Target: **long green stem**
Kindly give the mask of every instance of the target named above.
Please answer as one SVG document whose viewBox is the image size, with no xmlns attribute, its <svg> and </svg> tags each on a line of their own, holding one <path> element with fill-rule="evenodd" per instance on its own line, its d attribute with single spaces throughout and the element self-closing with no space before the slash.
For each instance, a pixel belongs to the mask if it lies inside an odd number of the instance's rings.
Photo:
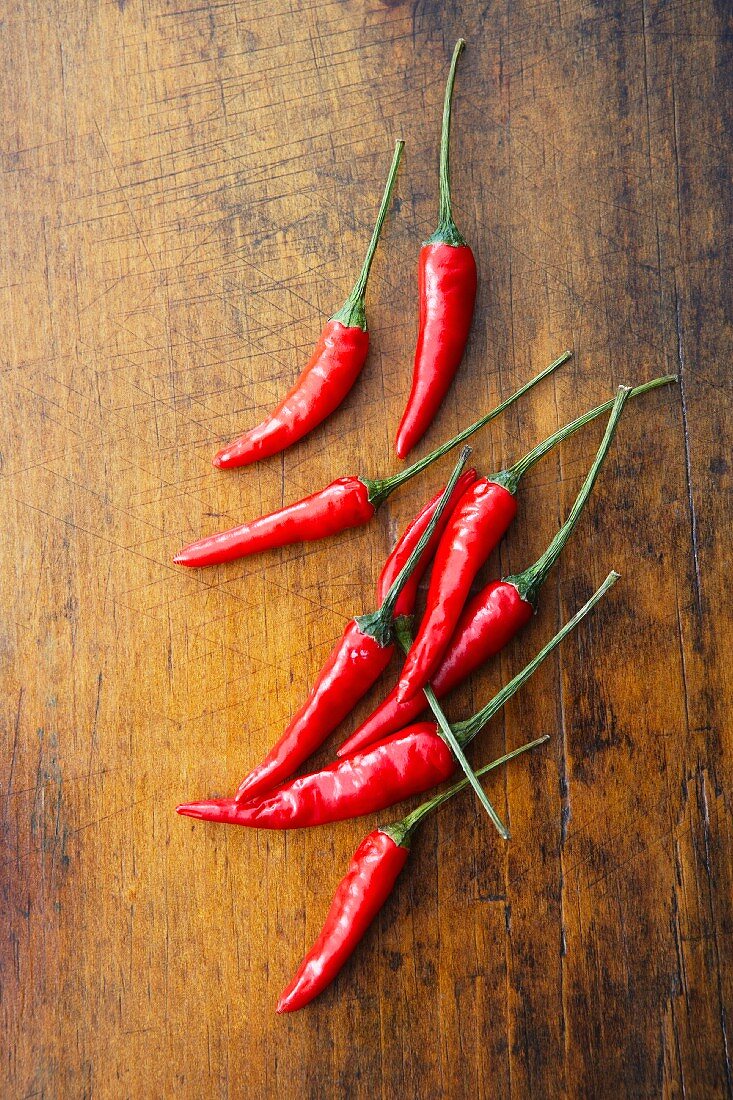
<svg viewBox="0 0 733 1100">
<path fill-rule="evenodd" d="M 367 326 L 364 302 L 367 284 L 373 259 L 386 215 L 389 207 L 399 165 L 404 147 L 404 141 L 396 140 L 393 158 L 377 218 L 361 271 L 356 283 L 344 305 L 331 319 L 340 322 L 347 327 L 359 327 L 366 331 Z"/>
<path fill-rule="evenodd" d="M 589 613 L 618 579 L 620 575 L 613 570 L 591 598 L 586 603 L 515 677 L 496 694 L 489 703 L 472 717 L 454 726 L 454 732 L 462 745 L 467 745 L 489 721 L 533 674 L 539 666 L 563 640 Z"/>
<path fill-rule="evenodd" d="M 552 449 L 596 418 L 611 410 L 615 399 L 611 399 L 583 414 L 548 437 L 507 469 L 490 476 L 490 480 L 501 485 L 514 494 L 522 477 Z M 667 384 L 678 381 L 674 374 L 659 377 L 632 389 L 628 397 L 636 397 Z"/>
<path fill-rule="evenodd" d="M 469 779 L 465 778 L 432 798 L 424 802 L 398 822 L 385 826 L 380 830 L 391 836 L 395 843 L 407 847 L 414 832 L 424 818 L 469 786 Z M 546 734 L 509 752 L 475 771 L 475 776 L 480 777 L 511 761 L 518 756 L 548 741 L 550 736 Z"/>
<path fill-rule="evenodd" d="M 619 390 L 611 411 L 605 433 L 592 465 L 589 470 L 567 518 L 539 559 L 520 574 L 506 577 L 505 581 L 514 585 L 522 599 L 536 606 L 538 594 L 547 576 L 571 535 L 590 494 L 614 437 L 618 421 L 631 391 L 629 387 L 621 386 Z"/>
<path fill-rule="evenodd" d="M 509 834 L 480 784 L 464 753 L 461 745 L 455 735 L 429 684 L 423 690 L 437 722 L 439 734 L 449 747 L 458 761 L 481 803 L 503 839 L 508 839 Z M 402 621 L 396 633 L 397 638 L 405 653 L 408 653 L 413 641 L 412 633 L 408 624 Z"/>
<path fill-rule="evenodd" d="M 374 638 L 383 646 L 391 644 L 393 636 L 393 611 L 399 596 L 428 545 L 451 497 L 454 488 L 464 468 L 471 451 L 471 447 L 465 447 L 462 452 L 444 491 L 429 523 L 407 560 L 390 587 L 381 606 L 376 612 L 357 617 L 355 621 L 362 632 Z"/>
<path fill-rule="evenodd" d="M 572 352 L 566 351 L 542 371 L 492 410 L 460 432 L 454 437 L 399 473 L 389 478 L 380 480 L 361 479 L 367 488 L 370 502 L 376 508 L 397 488 L 411 479 L 438 459 L 465 441 L 476 432 L 498 416 L 521 397 L 572 357 Z"/>
<path fill-rule="evenodd" d="M 449 156 L 453 93 L 458 60 L 465 47 L 465 41 L 459 38 L 454 48 L 444 98 L 440 152 L 439 187 L 439 222 L 437 230 L 425 243 L 444 243 L 454 246 L 462 246 L 466 243 L 456 227 L 453 219 L 450 184 L 450 169 Z"/>
</svg>

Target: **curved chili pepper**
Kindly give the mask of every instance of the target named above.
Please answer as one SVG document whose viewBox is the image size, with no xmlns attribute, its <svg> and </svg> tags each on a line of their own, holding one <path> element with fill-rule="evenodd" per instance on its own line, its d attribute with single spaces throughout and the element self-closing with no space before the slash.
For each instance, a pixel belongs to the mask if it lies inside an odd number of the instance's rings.
<svg viewBox="0 0 733 1100">
<path fill-rule="evenodd" d="M 283 992 L 277 1006 L 278 1013 L 295 1011 L 303 1007 L 331 983 L 362 938 L 390 894 L 409 854 L 409 846 L 397 844 L 386 831 L 375 830 L 365 837 L 355 852 L 346 874 L 338 886 L 322 930 L 292 981 Z"/>
<path fill-rule="evenodd" d="M 398 474 L 386 479 L 374 480 L 355 476 L 340 478 L 321 490 L 299 501 L 260 518 L 189 544 L 173 557 L 175 563 L 193 568 L 226 562 L 255 553 L 294 543 L 324 538 L 350 528 L 366 524 L 391 493 L 482 428 L 572 356 L 566 352 L 495 408 L 446 443 Z"/>
<path fill-rule="evenodd" d="M 400 821 L 374 830 L 365 837 L 355 852 L 345 876 L 337 888 L 322 929 L 291 981 L 282 993 L 277 1006 L 277 1013 L 297 1011 L 309 1003 L 332 982 L 360 941 L 389 896 L 401 871 L 407 860 L 413 835 L 424 818 L 468 785 L 465 779 L 424 803 Z M 545 735 L 480 768 L 476 774 L 482 775 L 550 739 Z"/>
<path fill-rule="evenodd" d="M 432 679 L 455 631 L 473 579 L 506 529 L 516 507 L 513 498 L 522 476 L 561 438 L 566 438 L 570 425 L 536 447 L 510 469 L 488 479 L 479 479 L 468 490 L 453 512 L 436 552 L 425 612 L 416 640 L 406 659 L 397 689 L 398 702 L 407 701 Z M 602 447 L 601 461 L 610 442 L 622 407 L 631 391 L 622 386 L 620 393 L 612 404 L 612 413 Z M 593 481 L 599 468 L 594 464 Z M 517 586 L 517 577 L 509 581 Z M 664 380 L 654 380 L 658 386 Z"/>
<path fill-rule="evenodd" d="M 445 93 L 441 139 L 439 224 L 437 230 L 421 247 L 418 266 L 419 324 L 411 391 L 396 437 L 396 453 L 403 459 L 422 437 L 434 418 L 454 378 L 464 353 L 472 321 L 477 287 L 477 271 L 473 252 L 457 229 L 452 216 L 449 170 L 449 145 L 452 99 L 457 61 L 466 44 L 461 38 L 455 45 Z"/>
<path fill-rule="evenodd" d="M 323 742 L 375 682 L 387 666 L 393 654 L 392 620 L 413 610 L 419 578 L 424 572 L 447 520 L 451 503 L 476 476 L 472 469 L 457 477 L 458 470 L 444 491 L 427 504 L 408 528 L 388 560 L 378 583 L 379 610 L 375 615 L 359 617 L 351 620 L 318 677 L 308 699 L 296 714 L 281 737 L 261 762 L 243 780 L 235 796 L 237 802 L 248 800 L 272 788 L 292 774 Z"/>
<path fill-rule="evenodd" d="M 567 518 L 539 559 L 520 574 L 491 582 L 468 603 L 461 615 L 450 643 L 430 684 L 436 698 L 440 698 L 506 645 L 534 614 L 540 590 L 575 527 L 593 487 L 614 435 L 617 423 L 630 392 L 626 387 L 621 387 L 596 455 Z M 425 697 L 419 692 L 406 700 L 399 701 L 397 686 L 384 701 L 336 753 L 339 757 L 349 755 L 415 720 L 425 708 Z M 407 653 L 406 628 L 402 623 L 396 635 Z"/>
<path fill-rule="evenodd" d="M 404 143 L 398 140 L 375 226 L 359 278 L 342 309 L 328 321 L 322 332 L 312 357 L 290 390 L 274 411 L 257 426 L 248 431 L 215 455 L 212 465 L 224 469 L 246 465 L 284 450 L 309 433 L 339 407 L 353 386 L 365 363 L 369 344 L 364 301 L 370 269 L 390 200 Z"/>
<path fill-rule="evenodd" d="M 386 669 L 394 652 L 394 643 L 383 646 L 375 639 L 362 631 L 356 620 L 352 620 L 328 659 L 306 701 L 290 722 L 286 730 L 262 761 L 243 780 L 235 794 L 235 802 L 239 803 L 263 794 L 285 780 L 311 755 L 350 712 L 359 700 Z"/>
<path fill-rule="evenodd" d="M 274 512 L 223 532 L 199 540 L 187 546 L 174 556 L 173 562 L 193 568 L 228 562 L 246 556 L 293 543 L 318 540 L 351 528 L 366 524 L 375 515 L 375 508 L 370 500 L 368 487 L 365 482 L 355 477 L 344 477 L 333 482 L 321 490 L 301 500 Z"/>
<path fill-rule="evenodd" d="M 293 779 L 262 798 L 239 804 L 233 799 L 206 800 L 179 805 L 176 810 L 181 815 L 199 819 L 259 828 L 284 829 L 315 826 L 378 811 L 421 792 L 449 778 L 455 770 L 456 762 L 444 739 L 446 724 L 441 712 L 442 726 L 434 721 L 417 723 L 370 746 L 362 752 L 341 759 L 316 772 Z M 453 726 L 454 739 L 462 746 L 467 745 L 488 721 L 529 678 L 540 664 L 595 605 L 619 575 L 612 573 L 586 604 L 555 636 L 483 709 L 466 721 Z"/>
<path fill-rule="evenodd" d="M 271 829 L 287 829 L 312 827 L 377 811 L 434 786 L 452 775 L 456 766 L 451 752 L 436 731 L 436 722 L 424 722 L 413 726 L 371 746 L 362 753 L 335 762 L 317 771 L 290 780 L 261 798 L 239 803 L 234 799 L 203 800 L 178 806 L 176 811 L 183 816 L 244 826 Z"/>
</svg>

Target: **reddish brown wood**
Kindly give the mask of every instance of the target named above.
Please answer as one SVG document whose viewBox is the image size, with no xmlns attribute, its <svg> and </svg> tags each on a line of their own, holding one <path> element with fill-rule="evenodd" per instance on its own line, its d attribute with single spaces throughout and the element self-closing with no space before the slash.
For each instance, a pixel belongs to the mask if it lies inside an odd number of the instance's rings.
<svg viewBox="0 0 733 1100">
<path fill-rule="evenodd" d="M 678 0 L 409 4 L 119 1 L 20 3 L 3 10 L 0 193 L 3 778 L 0 1007 L 3 1096 L 67 1097 L 718 1097 L 732 1094 L 731 617 L 729 608 L 731 399 L 730 270 L 731 17 L 727 4 Z M 396 532 L 444 477 L 449 461 L 390 501 L 373 525 L 325 545 L 290 549 L 200 574 L 174 569 L 169 558 L 184 541 L 270 509 L 351 470 L 374 475 L 398 468 L 390 448 L 408 388 L 416 325 L 414 277 L 418 244 L 434 227 L 437 202 L 437 137 L 446 66 L 457 35 L 468 39 L 456 90 L 453 164 L 455 219 L 476 251 L 482 283 L 467 360 L 424 447 L 438 443 L 570 345 L 574 361 L 475 442 L 481 469 L 499 468 L 551 429 L 626 383 L 679 371 L 682 385 L 630 406 L 588 512 L 547 587 L 538 618 L 502 657 L 451 699 L 451 714 L 464 717 L 525 662 L 614 566 L 624 581 L 476 744 L 476 762 L 546 731 L 552 743 L 488 784 L 513 837 L 502 847 L 469 795 L 424 828 L 400 887 L 337 984 L 305 1013 L 283 1020 L 273 1014 L 276 997 L 319 927 L 336 880 L 371 820 L 282 837 L 204 826 L 174 816 L 176 801 L 230 791 L 282 730 L 349 616 L 372 607 L 374 578 Z M 361 381 L 327 425 L 285 456 L 238 473 L 211 470 L 214 448 L 260 418 L 294 379 L 327 316 L 340 306 L 363 256 L 395 136 L 408 142 L 398 193 L 374 267 L 368 302 L 373 348 Z M 522 489 L 519 520 L 485 575 L 519 570 L 539 554 L 568 509 L 596 447 L 601 427 L 586 430 L 535 471 Z"/>
</svg>

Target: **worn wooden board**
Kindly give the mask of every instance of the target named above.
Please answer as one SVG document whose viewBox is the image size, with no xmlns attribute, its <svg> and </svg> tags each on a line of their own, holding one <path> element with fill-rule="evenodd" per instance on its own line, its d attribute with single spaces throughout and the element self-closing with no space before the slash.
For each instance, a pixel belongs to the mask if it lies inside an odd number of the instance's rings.
<svg viewBox="0 0 733 1100">
<path fill-rule="evenodd" d="M 731 330 L 730 325 L 730 5 L 707 0 L 439 3 L 132 0 L 13 0 L 2 5 L 1 309 L 3 786 L 1 975 L 2 1095 L 16 1097 L 557 1097 L 731 1096 L 731 621 L 726 577 L 730 559 Z M 570 345 L 575 360 L 475 442 L 481 468 L 496 469 L 619 384 L 676 370 L 682 384 L 630 407 L 585 519 L 550 581 L 537 619 L 503 656 L 452 699 L 451 714 L 466 715 L 525 662 L 614 565 L 624 581 L 476 745 L 477 762 L 547 730 L 552 743 L 488 784 L 514 835 L 502 847 L 468 795 L 426 826 L 395 895 L 336 985 L 306 1012 L 282 1020 L 272 1013 L 278 993 L 320 925 L 331 891 L 368 823 L 361 821 L 285 837 L 208 827 L 175 817 L 177 800 L 231 791 L 296 708 L 346 619 L 371 607 L 374 577 L 399 528 L 446 474 L 448 461 L 392 500 L 368 529 L 193 575 L 169 562 L 181 543 L 296 498 L 347 471 L 381 474 L 397 468 L 390 446 L 408 388 L 415 329 L 415 249 L 435 223 L 437 130 L 447 59 L 459 33 L 469 41 L 457 84 L 454 171 L 456 218 L 476 250 L 482 282 L 467 361 L 424 447 L 440 441 Z M 368 296 L 373 348 L 362 379 L 331 422 L 288 454 L 242 472 L 219 474 L 208 463 L 216 444 L 257 420 L 284 390 L 351 284 L 367 238 L 395 136 L 405 136 L 407 153 Z M 569 506 L 600 437 L 593 427 L 546 460 L 522 489 L 520 519 L 486 573 L 519 570 L 541 551 Z"/>
</svg>

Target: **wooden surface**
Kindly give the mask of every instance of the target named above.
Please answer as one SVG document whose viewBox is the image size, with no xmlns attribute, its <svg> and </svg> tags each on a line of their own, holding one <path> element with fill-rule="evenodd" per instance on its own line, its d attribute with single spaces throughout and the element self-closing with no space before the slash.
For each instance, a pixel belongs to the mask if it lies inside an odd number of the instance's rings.
<svg viewBox="0 0 733 1100">
<path fill-rule="evenodd" d="M 9 0 L 2 9 L 1 286 L 3 788 L 1 978 L 3 1097 L 721 1097 L 732 1093 L 731 620 L 725 570 L 730 562 L 730 157 L 730 6 L 710 0 L 527 0 L 482 4 L 198 0 Z M 459 33 L 469 41 L 457 83 L 454 156 L 455 217 L 477 253 L 481 282 L 468 358 L 420 454 L 505 396 L 568 345 L 574 361 L 476 440 L 475 460 L 487 473 L 515 458 L 546 433 L 625 383 L 679 371 L 682 385 L 630 405 L 586 516 L 547 586 L 538 617 L 501 658 L 451 699 L 451 714 L 463 717 L 493 694 L 615 566 L 624 580 L 476 743 L 476 763 L 546 731 L 551 743 L 488 784 L 513 836 L 504 846 L 468 795 L 426 825 L 395 895 L 334 987 L 305 1013 L 275 1017 L 276 997 L 319 927 L 333 888 L 370 820 L 284 836 L 228 829 L 176 818 L 178 800 L 231 792 L 288 721 L 348 617 L 372 607 L 375 576 L 399 529 L 451 468 L 448 460 L 390 501 L 368 529 L 196 574 L 173 568 L 170 557 L 182 543 L 292 500 L 347 472 L 379 475 L 398 468 L 390 447 L 408 388 L 415 334 L 415 250 L 435 224 L 437 132 L 448 57 Z M 292 381 L 328 315 L 341 305 L 361 261 L 396 135 L 408 146 L 367 299 L 373 347 L 361 381 L 327 425 L 289 453 L 244 471 L 219 473 L 209 466 L 215 446 L 258 420 Z M 598 442 L 600 426 L 587 429 L 536 469 L 521 490 L 519 519 L 482 579 L 534 561 L 567 511 Z M 357 712 L 361 717 L 392 681 L 386 679 Z"/>
</svg>

